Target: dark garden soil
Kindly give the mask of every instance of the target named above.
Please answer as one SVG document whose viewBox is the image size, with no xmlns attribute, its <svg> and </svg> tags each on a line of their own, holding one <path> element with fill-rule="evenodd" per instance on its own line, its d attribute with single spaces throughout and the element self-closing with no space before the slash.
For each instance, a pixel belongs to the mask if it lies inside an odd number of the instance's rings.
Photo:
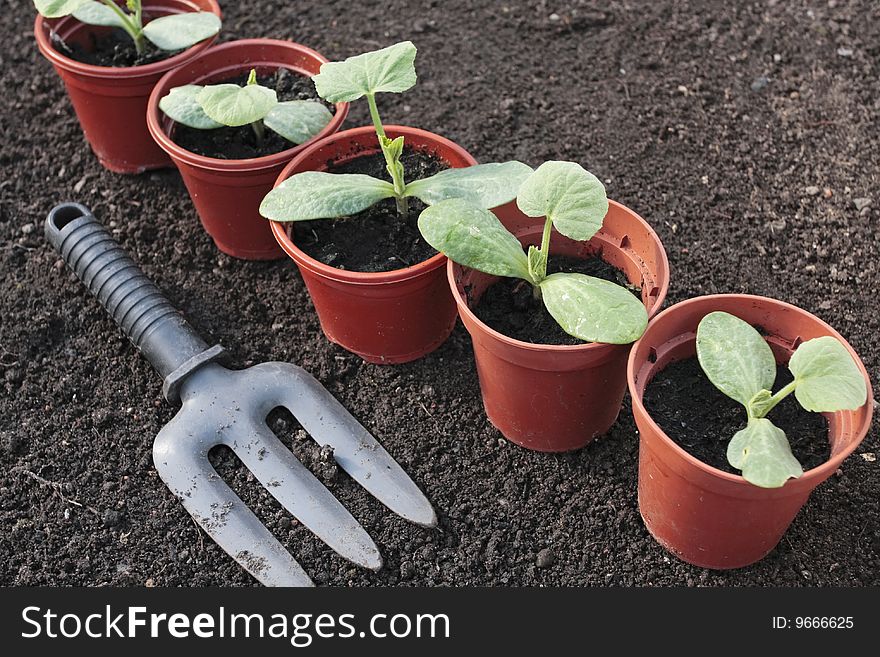
<svg viewBox="0 0 880 657">
<path fill-rule="evenodd" d="M 182 51 L 164 51 L 145 40 L 143 52 L 138 53 L 131 37 L 120 28 L 89 35 L 89 43 L 88 47 L 73 43 L 68 44 L 55 37 L 53 43 L 55 49 L 74 60 L 95 66 L 114 67 L 129 67 L 145 65 L 173 57 Z"/>
<path fill-rule="evenodd" d="M 289 418 L 281 435 L 366 527 L 381 549 L 386 566 L 377 574 L 346 563 L 287 515 L 241 466 L 219 454 L 236 488 L 318 582 L 336 585 L 876 585 L 880 583 L 880 447 L 876 427 L 835 476 L 817 489 L 777 548 L 761 562 L 744 569 L 714 573 L 679 562 L 651 539 L 639 516 L 636 490 L 638 436 L 627 404 L 610 433 L 574 454 L 531 453 L 506 442 L 484 417 L 468 334 L 459 326 L 439 351 L 403 366 L 371 366 L 325 340 L 296 267 L 287 259 L 269 263 L 239 262 L 219 253 L 202 229 L 179 175 L 173 169 L 130 178 L 104 171 L 89 151 L 59 79 L 33 43 L 31 3 L 19 2 L 0 27 L 0 57 L 16 81 L 0 99 L 0 322 L 0 583 L 22 585 L 254 585 L 254 581 L 202 533 L 158 478 L 150 456 L 154 436 L 176 411 L 161 397 L 161 382 L 41 236 L 41 221 L 56 202 L 74 199 L 89 205 L 209 342 L 221 342 L 239 366 L 272 359 L 295 361 L 313 373 L 376 435 L 426 492 L 439 514 L 438 529 L 421 529 L 396 517 L 330 466 Z M 418 46 L 419 85 L 402 96 L 380 96 L 385 121 L 413 125 L 453 139 L 482 161 L 574 159 L 601 177 L 611 197 L 635 209 L 655 227 L 668 250 L 672 275 L 668 304 L 708 292 L 747 292 L 779 297 L 821 316 L 851 341 L 875 382 L 880 380 L 880 231 L 880 5 L 872 0 L 747 3 L 663 0 L 629 5 L 618 2 L 499 3 L 492 0 L 362 3 L 322 0 L 224 2 L 224 39 L 251 37 L 293 38 L 334 59 L 411 38 Z M 347 127 L 369 124 L 366 106 L 355 104 Z"/>
<path fill-rule="evenodd" d="M 297 222 L 294 227 L 296 244 L 306 253 L 320 262 L 337 268 L 361 272 L 384 272 L 411 266 L 430 258 L 438 252 L 421 237 L 417 224 L 419 215 L 426 206 L 418 198 L 408 198 L 408 215 L 405 219 L 400 216 L 394 199 L 386 199 L 357 214 L 340 219 Z M 401 158 L 407 182 L 423 179 L 447 169 L 448 165 L 435 155 L 410 148 L 405 146 Z M 382 153 L 378 153 L 354 158 L 346 163 L 328 167 L 328 172 L 342 174 L 364 174 L 391 182 Z"/>
<path fill-rule="evenodd" d="M 531 285 L 522 280 L 503 278 L 487 289 L 473 310 L 480 320 L 498 332 L 518 340 L 539 344 L 562 345 L 576 345 L 584 342 L 566 333 L 547 311 L 542 300 L 534 296 Z M 547 269 L 548 274 L 563 272 L 584 274 L 616 283 L 634 291 L 636 296 L 641 299 L 640 290 L 630 287 L 624 273 L 596 256 L 583 259 L 565 256 L 553 256 L 551 251 Z"/>
<path fill-rule="evenodd" d="M 713 386 L 702 370 L 696 357 L 671 363 L 655 375 L 645 390 L 644 399 L 645 406 L 652 418 L 667 435 L 692 455 L 705 463 L 723 471 L 740 474 L 727 463 L 726 453 L 727 445 L 735 433 L 746 427 L 746 412 L 742 405 L 726 396 Z M 772 410 L 768 417 L 776 426 L 784 431 L 792 448 L 792 452 L 805 471 L 823 464 L 830 456 L 827 421 L 821 414 L 808 412 L 801 408 L 793 395 L 789 395 Z M 793 379 L 787 367 L 779 366 L 773 392 L 777 391 Z"/>
<path fill-rule="evenodd" d="M 256 134 L 250 125 L 235 127 L 225 127 L 209 130 L 199 130 L 175 123 L 171 136 L 176 143 L 189 151 L 208 157 L 223 159 L 246 159 L 270 155 L 294 148 L 294 144 L 267 128 L 262 139 L 258 140 Z M 297 100 L 316 100 L 327 106 L 331 113 L 335 113 L 335 105 L 327 103 L 320 99 L 311 80 L 288 69 L 280 68 L 270 75 L 259 75 L 256 81 L 261 85 L 275 90 L 279 101 L 283 102 Z M 224 80 L 218 80 L 212 84 L 230 83 L 242 86 L 246 84 L 248 76 L 243 75 Z"/>
</svg>

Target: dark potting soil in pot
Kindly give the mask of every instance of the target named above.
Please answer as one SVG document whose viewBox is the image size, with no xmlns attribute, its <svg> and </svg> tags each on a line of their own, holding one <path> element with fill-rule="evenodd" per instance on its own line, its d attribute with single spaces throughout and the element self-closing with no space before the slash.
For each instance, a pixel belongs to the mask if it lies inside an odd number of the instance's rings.
<svg viewBox="0 0 880 657">
<path fill-rule="evenodd" d="M 272 155 L 297 146 L 266 127 L 263 139 L 258 140 L 256 134 L 250 125 L 235 127 L 224 127 L 208 130 L 201 130 L 175 123 L 171 137 L 178 145 L 194 153 L 207 157 L 230 160 L 247 159 Z M 327 103 L 319 98 L 311 79 L 285 68 L 280 68 L 271 74 L 258 76 L 257 81 L 261 85 L 275 90 L 279 102 L 298 100 L 316 100 L 327 106 L 331 113 L 335 113 L 335 105 Z M 235 77 L 216 81 L 210 84 L 230 84 L 245 85 L 248 77 L 246 73 Z"/>
<path fill-rule="evenodd" d="M 145 39 L 143 53 L 138 53 L 131 37 L 121 29 L 114 29 L 108 32 L 89 33 L 88 37 L 89 45 L 85 46 L 73 43 L 67 44 L 53 33 L 52 44 L 57 51 L 76 61 L 96 66 L 123 68 L 141 66 L 164 60 L 179 54 L 182 50 L 172 51 L 165 51 L 158 48 Z"/>
<path fill-rule="evenodd" d="M 668 436 L 693 456 L 705 463 L 720 470 L 735 474 L 740 473 L 728 464 L 726 456 L 727 445 L 735 433 L 746 426 L 746 413 L 743 406 L 720 392 L 705 375 L 696 357 L 671 363 L 654 376 L 644 392 L 644 404 L 652 418 Z M 823 464 L 830 456 L 827 421 L 821 414 L 805 411 L 797 402 L 794 395 L 789 395 L 766 416 L 786 434 L 794 454 L 805 471 Z M 774 392 L 791 381 L 792 376 L 786 366 L 778 366 Z"/>
<path fill-rule="evenodd" d="M 415 265 L 435 255 L 437 251 L 421 238 L 417 223 L 419 215 L 426 207 L 420 200 L 410 197 L 408 217 L 404 219 L 399 216 L 395 199 L 386 199 L 355 215 L 338 219 L 297 222 L 294 227 L 294 239 L 297 246 L 314 259 L 336 268 L 360 272 L 386 272 Z M 401 158 L 407 182 L 429 177 L 449 167 L 437 156 L 405 146 Z M 383 156 L 380 152 L 355 158 L 343 164 L 327 167 L 330 173 L 365 174 L 391 182 Z"/>
<path fill-rule="evenodd" d="M 509 337 L 526 342 L 550 345 L 577 345 L 585 342 L 566 333 L 549 313 L 541 300 L 534 297 L 531 285 L 521 279 L 503 278 L 486 290 L 473 311 L 484 324 Z M 552 251 L 548 263 L 548 275 L 561 272 L 583 274 L 613 282 L 629 289 L 641 300 L 640 289 L 630 285 L 624 273 L 595 255 L 583 259 L 569 256 L 553 255 Z"/>
</svg>

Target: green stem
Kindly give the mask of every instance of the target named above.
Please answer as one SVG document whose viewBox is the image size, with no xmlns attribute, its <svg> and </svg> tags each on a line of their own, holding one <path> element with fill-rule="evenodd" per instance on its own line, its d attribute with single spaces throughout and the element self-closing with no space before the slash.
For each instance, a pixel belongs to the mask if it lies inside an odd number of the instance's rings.
<svg viewBox="0 0 880 657">
<path fill-rule="evenodd" d="M 542 236 L 542 240 L 540 250 L 544 256 L 543 263 L 543 271 L 540 272 L 542 281 L 546 276 L 547 262 L 549 258 L 549 250 L 552 227 L 552 221 L 548 216 L 545 220 Z"/>
<path fill-rule="evenodd" d="M 262 143 L 265 136 L 265 127 L 262 118 L 250 124 L 256 136 L 258 143 Z"/>
<path fill-rule="evenodd" d="M 116 13 L 122 23 L 122 28 L 133 39 L 137 53 L 140 54 L 144 52 L 144 39 L 142 30 L 142 26 L 138 12 L 134 16 L 125 13 L 113 0 L 101 0 L 103 4 Z M 140 9 L 140 2 L 138 6 Z"/>
<path fill-rule="evenodd" d="M 382 138 L 386 137 L 383 125 L 380 118 L 375 98 L 375 94 L 368 93 L 366 96 L 372 121 L 378 136 Z"/>
<path fill-rule="evenodd" d="M 398 214 L 402 219 L 407 220 L 409 211 L 408 200 L 404 195 L 405 190 L 405 182 L 399 172 L 399 161 L 391 155 L 385 145 L 387 138 L 379 113 L 375 98 L 375 94 L 366 94 L 371 118 L 378 137 L 381 149 L 386 162 L 386 166 L 388 171 L 391 176 L 395 191 Z"/>
<path fill-rule="evenodd" d="M 758 417 L 763 418 L 779 403 L 796 389 L 797 385 L 797 380 L 793 380 L 773 395 L 770 398 L 762 408 L 762 414 Z"/>
</svg>

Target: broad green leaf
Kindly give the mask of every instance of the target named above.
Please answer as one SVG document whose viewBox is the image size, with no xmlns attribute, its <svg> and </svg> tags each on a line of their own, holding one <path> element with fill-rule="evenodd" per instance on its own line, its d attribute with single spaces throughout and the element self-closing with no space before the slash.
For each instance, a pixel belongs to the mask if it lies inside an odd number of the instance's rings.
<svg viewBox="0 0 880 657">
<path fill-rule="evenodd" d="M 640 338 L 647 325 L 648 317 L 644 306 L 633 294 L 621 286 L 605 280 L 577 273 L 556 273 L 545 278 L 540 284 L 545 307 L 566 333 L 584 341 L 614 344 L 629 344 Z"/>
<path fill-rule="evenodd" d="M 264 125 L 286 139 L 296 144 L 301 144 L 316 136 L 329 124 L 333 117 L 328 108 L 321 103 L 313 101 L 287 101 L 280 102 L 271 109 L 264 119 Z"/>
<path fill-rule="evenodd" d="M 729 464 L 741 471 L 744 478 L 754 485 L 765 488 L 777 488 L 783 486 L 789 478 L 799 478 L 803 473 L 803 469 L 792 453 L 785 433 L 766 418 L 751 418 L 746 428 L 736 433 L 728 445 L 727 456 Z"/>
<path fill-rule="evenodd" d="M 210 118 L 227 126 L 240 126 L 249 124 L 262 119 L 277 105 L 277 96 L 274 90 L 255 84 L 250 84 L 243 87 L 235 84 L 218 84 L 204 87 L 197 97 L 197 101 Z"/>
<path fill-rule="evenodd" d="M 34 6 L 41 15 L 47 18 L 57 18 L 69 15 L 84 5 L 94 3 L 94 0 L 34 0 Z"/>
<path fill-rule="evenodd" d="M 278 187 L 272 190 L 263 200 L 260 207 L 260 214 L 269 219 L 283 222 L 342 217 L 352 215 L 369 207 L 381 200 L 394 196 L 394 189 L 390 183 L 362 174 L 332 174 L 324 172 L 309 171 L 297 174 L 287 179 Z"/>
<path fill-rule="evenodd" d="M 204 111 L 196 99 L 203 88 L 201 85 L 185 85 L 180 87 L 172 88 L 169 93 L 159 100 L 159 107 L 168 117 L 177 122 L 196 129 L 216 129 L 224 125 L 210 118 Z"/>
<path fill-rule="evenodd" d="M 525 164 L 515 161 L 500 163 L 480 164 L 464 168 L 453 168 L 442 171 L 430 177 L 414 181 L 406 185 L 405 195 L 417 197 L 427 204 L 432 205 L 446 199 L 459 198 L 481 208 L 492 208 L 515 199 L 519 188 L 533 171 Z"/>
<path fill-rule="evenodd" d="M 318 94 L 329 102 L 350 102 L 369 94 L 384 92 L 392 92 L 399 93 L 407 90 L 415 84 L 417 78 L 414 65 L 417 48 L 408 40 L 379 50 L 351 57 L 341 62 L 329 62 L 322 65 L 319 73 L 312 78 L 315 83 Z"/>
<path fill-rule="evenodd" d="M 520 243 L 501 223 L 494 214 L 482 208 L 474 206 L 461 199 L 448 199 L 427 208 L 420 215 L 418 223 L 422 235 L 429 244 L 456 263 L 493 275 L 520 278 L 530 280 L 527 258 Z"/>
<path fill-rule="evenodd" d="M 547 254 L 531 244 L 528 250 L 527 259 L 530 276 L 532 281 L 539 282 L 546 277 L 547 258 Z"/>
<path fill-rule="evenodd" d="M 187 12 L 165 16 L 152 20 L 143 27 L 143 35 L 162 50 L 171 51 L 187 48 L 217 34 L 221 27 L 221 20 L 217 15 L 211 12 Z"/>
<path fill-rule="evenodd" d="M 748 407 L 751 400 L 762 390 L 771 390 L 776 377 L 776 363 L 771 349 L 762 336 L 748 323 L 728 313 L 716 311 L 708 314 L 701 320 L 697 330 L 696 349 L 700 365 L 709 379 L 722 393 Z"/>
<path fill-rule="evenodd" d="M 125 23 L 122 18 L 118 14 L 105 4 L 95 1 L 89 1 L 76 9 L 73 13 L 74 17 L 81 22 L 93 25 L 124 27 Z"/>
<path fill-rule="evenodd" d="M 518 191 L 517 204 L 522 212 L 531 217 L 548 216 L 558 232 L 574 240 L 581 241 L 590 239 L 601 227 L 608 210 L 608 203 L 604 187 L 597 177 L 574 162 L 548 161 L 539 166 L 524 182 Z"/>
<path fill-rule="evenodd" d="M 867 389 L 864 378 L 854 360 L 842 343 L 829 335 L 803 342 L 795 351 L 790 360 L 788 365 L 796 380 L 795 397 L 806 410 L 820 412 L 831 412 L 862 407 L 867 398 Z"/>
</svg>

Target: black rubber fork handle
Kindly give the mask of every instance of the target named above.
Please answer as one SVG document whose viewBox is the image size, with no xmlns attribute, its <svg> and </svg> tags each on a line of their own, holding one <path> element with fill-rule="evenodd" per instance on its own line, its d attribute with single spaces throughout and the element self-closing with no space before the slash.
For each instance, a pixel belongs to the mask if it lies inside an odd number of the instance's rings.
<svg viewBox="0 0 880 657">
<path fill-rule="evenodd" d="M 126 335 L 164 380 L 163 393 L 170 402 L 179 402 L 179 385 L 191 372 L 220 355 L 222 346 L 209 347 L 165 296 L 126 253 L 111 234 L 92 214 L 86 206 L 76 203 L 63 203 L 52 209 L 45 222 L 45 236 L 82 282 L 100 302 Z"/>
</svg>

